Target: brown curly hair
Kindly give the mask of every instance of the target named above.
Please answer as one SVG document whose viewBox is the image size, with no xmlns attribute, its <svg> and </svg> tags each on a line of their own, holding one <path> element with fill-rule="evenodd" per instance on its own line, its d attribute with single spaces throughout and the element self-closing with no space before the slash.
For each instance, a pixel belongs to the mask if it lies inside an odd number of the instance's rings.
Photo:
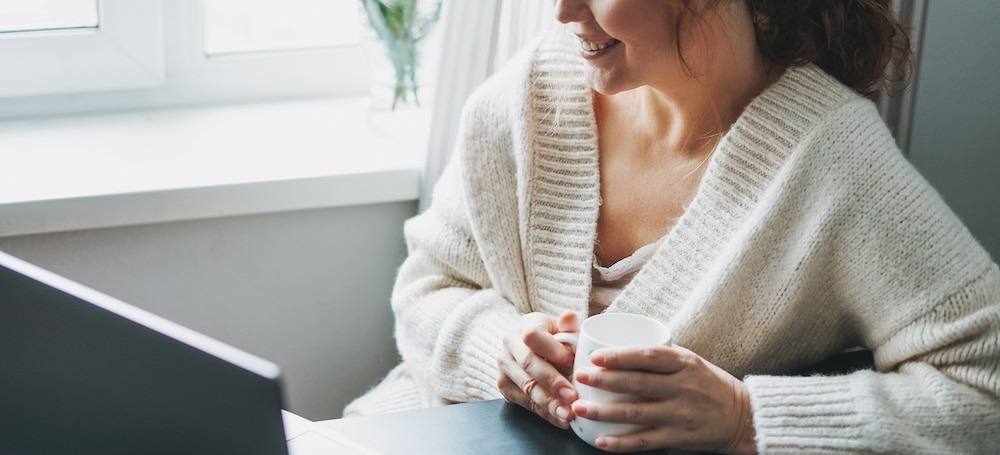
<svg viewBox="0 0 1000 455">
<path fill-rule="evenodd" d="M 759 47 L 765 58 L 771 62 L 796 66 L 813 63 L 862 95 L 874 98 L 892 83 L 906 79 L 912 60 L 910 42 L 904 27 L 895 17 L 887 0 L 747 0 L 754 22 Z"/>
<path fill-rule="evenodd" d="M 912 60 L 910 41 L 903 25 L 898 21 L 890 8 L 890 0 L 739 0 L 746 1 L 753 20 L 758 46 L 767 62 L 783 66 L 800 66 L 813 63 L 859 93 L 873 99 L 895 82 L 907 80 Z M 684 0 L 682 4 L 689 14 L 677 18 L 677 49 L 684 61 L 680 41 L 688 18 L 701 16 L 727 0 L 710 0 L 703 2 Z"/>
</svg>

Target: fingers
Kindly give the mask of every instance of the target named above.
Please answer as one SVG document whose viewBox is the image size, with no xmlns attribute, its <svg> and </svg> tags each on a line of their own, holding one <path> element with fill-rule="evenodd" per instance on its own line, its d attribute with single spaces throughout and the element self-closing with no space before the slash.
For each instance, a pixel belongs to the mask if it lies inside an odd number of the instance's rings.
<svg viewBox="0 0 1000 455">
<path fill-rule="evenodd" d="M 554 339 L 553 333 L 558 330 L 556 318 L 540 313 L 532 313 L 524 316 L 519 335 L 505 337 L 503 341 L 503 352 L 498 361 L 500 372 L 498 387 L 507 400 L 520 405 L 562 428 L 568 428 L 568 423 L 573 417 L 569 404 L 578 398 L 575 389 L 567 378 L 557 367 L 565 364 L 572 365 L 572 351 Z"/>
<path fill-rule="evenodd" d="M 665 374 L 673 374 L 685 369 L 700 361 L 700 357 L 688 350 L 677 346 L 655 346 L 641 348 L 635 347 L 613 348 L 598 349 L 591 354 L 591 362 L 596 366 L 608 369 L 623 370 L 641 370 Z"/>
<path fill-rule="evenodd" d="M 700 366 L 701 358 L 695 355 L 689 356 L 690 351 L 676 347 L 659 346 L 648 348 L 627 348 L 605 349 L 595 351 L 590 358 L 596 367 L 583 369 L 574 372 L 574 379 L 580 383 L 605 391 L 641 397 L 642 402 L 631 402 L 617 401 L 600 405 L 582 400 L 574 403 L 573 410 L 579 415 L 597 420 L 626 423 L 651 424 L 674 420 L 658 411 L 663 409 L 661 403 L 680 397 L 691 399 L 700 395 L 700 376 L 688 374 L 698 369 L 691 366 Z"/>
<path fill-rule="evenodd" d="M 517 360 L 514 355 L 505 355 L 500 358 L 498 363 L 501 373 L 498 383 L 498 387 L 507 401 L 521 406 L 537 414 L 556 426 L 565 429 L 573 416 L 569 406 L 557 395 L 560 385 L 553 386 L 544 384 L 524 368 L 524 363 Z M 537 370 L 538 366 L 530 363 L 539 362 L 544 362 L 544 360 L 529 361 L 528 369 Z M 568 387 L 569 381 L 559 375 Z M 555 370 L 550 364 L 549 369 Z M 532 355 L 535 360 L 539 358 Z"/>
<path fill-rule="evenodd" d="M 551 412 L 548 407 L 540 405 L 536 398 L 541 401 L 541 397 L 538 397 L 536 387 L 537 383 L 521 378 L 522 383 L 518 384 L 515 380 L 506 375 L 501 375 L 497 384 L 501 393 L 508 402 L 519 405 L 544 418 L 554 425 L 562 427 L 562 422 L 557 418 L 558 414 Z M 535 398 L 531 397 L 535 394 Z"/>
<path fill-rule="evenodd" d="M 625 435 L 613 436 L 599 436 L 595 442 L 598 448 L 610 452 L 631 452 L 645 450 L 657 447 L 664 447 L 673 444 L 678 444 L 678 437 L 660 429 L 650 429 Z"/>
<path fill-rule="evenodd" d="M 710 435 L 706 435 L 706 428 L 714 425 L 710 422 L 700 419 L 695 413 L 677 409 L 677 404 L 658 402 L 645 402 L 631 403 L 619 402 L 613 405 L 600 405 L 590 402 L 578 401 L 572 407 L 578 416 L 600 421 L 630 423 L 647 426 L 647 429 L 623 435 L 605 435 L 597 438 L 596 445 L 603 450 L 611 452 L 629 452 L 654 448 L 671 447 L 715 452 L 722 446 Z M 670 411 L 664 411 L 665 406 L 672 407 Z"/>
<path fill-rule="evenodd" d="M 682 419 L 676 413 L 676 409 L 665 411 L 663 402 L 659 401 L 626 402 L 622 401 L 603 403 L 584 400 L 575 401 L 571 408 L 575 415 L 593 420 L 618 423 L 627 423 L 643 425 L 666 425 Z"/>
<path fill-rule="evenodd" d="M 595 368 L 580 369 L 574 373 L 574 378 L 583 384 L 612 392 L 625 393 L 648 398 L 671 398 L 681 391 L 687 389 L 682 382 L 690 376 L 678 374 L 699 363 L 701 358 L 682 348 L 663 346 L 645 348 L 621 348 L 596 350 L 590 357 Z"/>
<path fill-rule="evenodd" d="M 559 332 L 578 332 L 580 328 L 580 319 L 576 312 L 569 311 L 565 311 L 557 318 L 557 327 Z"/>
<path fill-rule="evenodd" d="M 578 394 L 567 376 L 572 367 L 574 356 L 572 349 L 556 340 L 553 334 L 560 331 L 578 329 L 579 321 L 576 313 L 564 313 L 558 319 L 543 313 L 530 313 L 523 317 L 519 334 L 503 338 L 503 355 L 497 360 L 500 373 L 497 385 L 503 395 L 509 402 L 517 404 L 539 415 L 555 425 L 565 429 L 574 416 L 569 405 L 578 399 Z"/>
<path fill-rule="evenodd" d="M 746 446 L 742 446 L 738 449 L 726 445 L 713 434 L 713 424 L 702 421 L 677 422 L 673 425 L 652 424 L 646 429 L 623 435 L 600 435 L 595 442 L 598 448 L 608 452 L 631 452 L 659 448 L 669 447 L 701 452 L 722 453 L 755 453 L 752 439 Z"/>
<path fill-rule="evenodd" d="M 553 333 L 560 331 L 556 321 L 550 316 L 540 313 L 532 313 L 525 316 L 522 322 L 521 333 L 522 342 L 532 353 L 536 354 L 554 365 L 564 368 L 572 368 L 574 357 L 574 351 L 558 341 L 553 337 Z"/>
<path fill-rule="evenodd" d="M 506 350 L 511 353 L 511 359 L 517 364 L 508 367 L 518 375 L 525 374 L 525 379 L 530 378 L 539 384 L 553 397 L 567 405 L 578 398 L 572 383 L 551 363 L 541 355 L 531 350 L 527 345 L 509 338 L 505 340 Z"/>
<path fill-rule="evenodd" d="M 671 398 L 678 393 L 676 381 L 672 381 L 670 377 L 659 374 L 637 371 L 602 370 L 588 369 L 575 372 L 574 377 L 579 383 L 611 392 L 629 394 L 646 398 L 658 399 Z"/>
<path fill-rule="evenodd" d="M 600 366 L 575 372 L 575 379 L 580 383 L 611 392 L 630 394 L 635 401 L 616 400 L 605 402 L 579 400 L 571 405 L 575 415 L 592 420 L 643 425 L 650 429 L 626 435 L 601 437 L 597 442 L 598 447 L 607 451 L 616 452 L 668 447 L 692 450 L 752 452 L 754 445 L 754 433 L 749 396 L 745 384 L 717 366 L 685 349 L 661 346 L 652 349 L 629 348 L 607 349 L 595 354 L 591 361 Z"/>
<path fill-rule="evenodd" d="M 625 435 L 612 436 L 608 435 L 602 436 L 596 442 L 599 448 L 613 452 L 624 452 L 647 449 L 655 447 L 669 447 L 716 452 L 723 448 L 730 439 L 717 430 L 719 420 L 704 419 L 698 410 L 687 407 L 684 403 L 671 401 L 629 402 L 621 402 L 600 404 L 581 400 L 573 404 L 572 409 L 577 416 L 598 421 L 638 424 L 649 428 Z"/>
</svg>

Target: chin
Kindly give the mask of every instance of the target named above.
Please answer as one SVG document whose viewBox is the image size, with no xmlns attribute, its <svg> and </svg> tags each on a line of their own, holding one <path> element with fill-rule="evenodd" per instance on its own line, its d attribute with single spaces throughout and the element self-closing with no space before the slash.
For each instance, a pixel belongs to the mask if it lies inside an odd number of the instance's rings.
<svg viewBox="0 0 1000 455">
<path fill-rule="evenodd" d="M 623 91 L 614 84 L 609 84 L 607 80 L 599 78 L 587 77 L 587 85 L 594 91 L 602 95 L 608 96 L 616 94 Z"/>
<path fill-rule="evenodd" d="M 618 88 L 613 86 L 598 84 L 588 84 L 591 89 L 598 94 L 606 96 L 610 96 L 625 92 L 630 90 L 630 88 Z"/>
<path fill-rule="evenodd" d="M 609 96 L 631 90 L 637 87 L 633 84 L 629 84 L 621 77 L 615 77 L 615 72 L 603 71 L 593 67 L 585 69 L 585 76 L 587 85 L 594 91 L 602 95 Z"/>
</svg>

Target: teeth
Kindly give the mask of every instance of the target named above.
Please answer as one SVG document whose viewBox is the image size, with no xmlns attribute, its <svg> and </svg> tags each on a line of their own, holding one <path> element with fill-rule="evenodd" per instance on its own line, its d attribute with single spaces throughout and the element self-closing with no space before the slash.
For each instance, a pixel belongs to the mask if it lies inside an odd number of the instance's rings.
<svg viewBox="0 0 1000 455">
<path fill-rule="evenodd" d="M 581 45 L 584 50 L 592 52 L 602 50 L 606 48 L 613 43 L 613 41 L 609 41 L 601 43 L 590 42 L 581 40 Z"/>
</svg>

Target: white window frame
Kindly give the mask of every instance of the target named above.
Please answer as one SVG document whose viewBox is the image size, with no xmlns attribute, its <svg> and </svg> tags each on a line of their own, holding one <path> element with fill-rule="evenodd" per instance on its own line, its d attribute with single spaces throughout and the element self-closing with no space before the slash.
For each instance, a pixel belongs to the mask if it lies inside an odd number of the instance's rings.
<svg viewBox="0 0 1000 455">
<path fill-rule="evenodd" d="M 203 9 L 201 0 L 100 0 L 100 24 L 97 30 L 15 33 L 0 40 L 0 61 L 31 61 L 45 55 L 55 55 L 52 67 L 20 65 L 19 76 L 8 76 L 9 66 L 0 72 L 0 85 L 11 87 L 0 93 L 0 119 L 42 115 L 249 101 L 311 97 L 360 97 L 368 94 L 370 77 L 363 45 L 226 55 L 205 55 L 203 48 Z M 68 59 L 94 63 L 93 77 L 83 78 L 84 69 L 68 70 L 69 77 L 43 88 L 27 89 L 24 80 L 45 80 L 47 75 L 68 73 L 52 71 Z M 86 46 L 88 42 L 96 42 L 139 67 L 112 66 L 92 58 L 94 46 L 85 53 L 75 46 Z M 97 80 L 88 85 L 80 83 L 81 79 Z"/>
<path fill-rule="evenodd" d="M 98 28 L 89 28 L 17 32 L 0 34 L 0 54 L 3 60 L 18 63 L 6 65 L 0 73 L 0 97 L 25 96 L 117 89 L 130 89 L 156 86 L 163 83 L 165 76 L 162 16 L 161 2 L 157 0 L 103 1 L 98 12 Z"/>
</svg>

